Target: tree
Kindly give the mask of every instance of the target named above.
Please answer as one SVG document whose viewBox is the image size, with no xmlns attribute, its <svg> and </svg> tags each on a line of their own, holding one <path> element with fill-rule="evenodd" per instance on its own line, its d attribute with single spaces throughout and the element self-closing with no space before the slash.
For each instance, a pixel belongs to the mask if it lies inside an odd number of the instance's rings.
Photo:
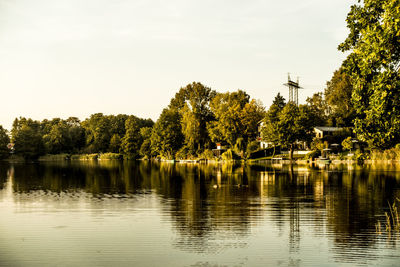
<svg viewBox="0 0 400 267">
<path fill-rule="evenodd" d="M 260 121 L 265 117 L 265 109 L 261 102 L 253 99 L 248 103 L 247 102 L 242 110 L 240 118 L 244 129 L 244 133 L 243 137 L 246 144 L 256 139 L 258 135 L 258 129 Z"/>
<path fill-rule="evenodd" d="M 8 135 L 6 128 L 5 130 L 0 124 L 0 159 L 3 159 L 8 157 L 9 156 L 9 152 L 8 145 L 10 143 L 10 139 Z"/>
<path fill-rule="evenodd" d="M 113 153 L 119 153 L 121 149 L 121 139 L 119 135 L 114 133 L 110 140 L 109 150 Z"/>
<path fill-rule="evenodd" d="M 352 139 L 350 135 L 349 137 L 348 137 L 341 142 L 343 143 L 341 143 L 344 150 L 350 150 L 350 152 L 353 146 Z"/>
<path fill-rule="evenodd" d="M 275 96 L 275 97 L 273 101 L 272 105 L 276 106 L 279 110 L 282 110 L 286 104 L 284 97 L 279 93 Z"/>
<path fill-rule="evenodd" d="M 143 142 L 142 137 L 140 134 L 140 120 L 135 116 L 129 116 L 125 123 L 125 127 L 126 131 L 125 135 L 122 140 L 121 145 L 122 150 L 124 154 L 133 159 L 138 157 L 139 155 L 140 148 Z"/>
<path fill-rule="evenodd" d="M 14 120 L 13 125 L 11 132 L 12 136 L 12 141 L 14 144 L 14 148 L 15 154 L 20 155 L 26 159 L 30 160 L 35 159 L 44 154 L 44 147 L 42 139 L 40 123 L 31 119 L 27 119 L 22 117 L 22 118 Z"/>
<path fill-rule="evenodd" d="M 174 109 L 181 112 L 182 127 L 186 145 L 193 149 L 202 150 L 209 145 L 210 139 L 206 128 L 207 122 L 213 120 L 213 115 L 210 109 L 210 102 L 216 94 L 214 90 L 201 84 L 201 83 L 194 82 L 182 88 L 179 91 L 171 101 L 169 107 L 170 109 Z"/>
<path fill-rule="evenodd" d="M 299 141 L 310 141 L 312 134 L 312 124 L 309 107 L 306 105 L 296 106 L 293 102 L 289 102 L 279 112 L 279 107 L 272 105 L 264 121 L 265 124 L 262 131 L 263 138 L 265 141 L 273 143 L 274 145 L 279 144 L 286 146 L 289 150 L 289 155 L 290 159 L 293 159 L 293 155 L 295 143 Z"/>
<path fill-rule="evenodd" d="M 91 114 L 90 118 L 82 122 L 82 126 L 84 127 L 86 135 L 86 150 L 90 153 L 107 152 L 109 147 L 109 142 L 111 138 L 110 127 L 110 122 L 109 117 L 105 116 L 101 113 Z"/>
<path fill-rule="evenodd" d="M 353 5 L 347 17 L 347 26 L 350 32 L 345 41 L 339 45 L 339 51 L 351 51 L 343 64 L 344 71 L 349 75 L 353 86 L 352 101 L 357 114 L 354 123 L 358 138 L 369 143 L 369 147 L 386 148 L 393 147 L 400 137 L 400 79 L 399 75 L 400 57 L 400 2 L 396 0 L 364 0 L 363 5 Z"/>
<path fill-rule="evenodd" d="M 315 93 L 312 97 L 308 97 L 306 100 L 309 112 L 310 120 L 312 120 L 314 124 L 314 126 L 322 126 L 326 125 L 327 121 L 327 117 L 328 109 L 327 105 L 322 93 L 320 91 L 319 93 Z"/>
<path fill-rule="evenodd" d="M 152 151 L 151 150 L 151 143 L 152 127 L 144 127 L 140 129 L 140 133 L 142 137 L 143 142 L 140 148 L 140 155 L 147 158 L 151 158 L 153 155 Z"/>
<path fill-rule="evenodd" d="M 181 123 L 181 114 L 176 109 L 170 108 L 165 108 L 162 112 L 159 118 L 155 124 L 153 128 L 151 139 L 151 146 L 153 153 L 159 155 L 164 158 L 170 159 L 174 159 L 176 153 L 182 146 L 184 139 L 182 132 Z"/>
<path fill-rule="evenodd" d="M 341 69 L 335 71 L 330 81 L 327 82 L 327 86 L 324 92 L 327 106 L 328 105 L 330 113 L 331 123 L 332 126 L 348 127 L 353 125 L 353 121 L 355 117 L 355 111 L 351 99 L 352 97 L 353 87 L 351 83 L 349 75 Z"/>
<path fill-rule="evenodd" d="M 257 138 L 258 132 L 258 125 L 264 116 L 265 114 L 264 108 L 260 101 L 253 100 L 250 101 L 250 96 L 245 92 L 241 90 L 235 91 L 237 92 L 220 93 L 215 96 L 211 102 L 210 106 L 216 120 L 208 123 L 207 129 L 213 142 L 222 142 L 227 143 L 233 148 L 236 144 L 238 139 L 241 139 L 241 146 L 240 152 L 244 152 L 248 142 L 249 142 Z"/>
<path fill-rule="evenodd" d="M 49 132 L 43 136 L 44 145 L 47 153 L 56 154 L 57 154 L 69 151 L 71 146 L 71 142 L 69 134 L 68 127 L 65 121 L 60 120 L 56 120 L 58 121 L 56 124 L 52 125 Z"/>
<path fill-rule="evenodd" d="M 268 111 L 265 115 L 265 116 L 262 122 L 261 135 L 261 139 L 266 142 L 270 143 L 273 145 L 274 149 L 273 155 L 275 155 L 275 147 L 279 144 L 280 138 L 279 132 L 278 129 L 279 115 L 285 106 L 286 105 L 285 100 L 282 96 L 278 93 Z"/>
<path fill-rule="evenodd" d="M 244 131 L 244 128 L 240 119 L 242 110 L 246 104 L 249 100 L 249 95 L 243 91 L 239 90 L 237 92 L 233 92 L 221 93 L 217 94 L 213 99 L 210 104 L 211 109 L 215 117 L 215 120 L 208 123 L 207 129 L 213 142 L 223 142 L 227 143 L 232 147 L 236 144 L 236 140 L 241 137 Z"/>
</svg>

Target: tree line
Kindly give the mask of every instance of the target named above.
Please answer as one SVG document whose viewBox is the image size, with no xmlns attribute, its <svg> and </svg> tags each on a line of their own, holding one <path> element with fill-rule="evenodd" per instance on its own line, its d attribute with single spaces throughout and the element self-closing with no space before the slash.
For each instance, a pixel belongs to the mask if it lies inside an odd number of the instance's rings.
<svg viewBox="0 0 400 267">
<path fill-rule="evenodd" d="M 56 118 L 48 120 L 39 121 L 21 117 L 15 119 L 12 126 L 10 139 L 5 129 L 0 128 L 0 152 L 2 157 L 6 157 L 9 153 L 7 146 L 11 141 L 13 145 L 13 153 L 28 159 L 35 159 L 46 154 L 61 154 L 120 153 L 127 159 L 148 158 L 183 159 L 196 158 L 210 154 L 217 142 L 232 147 L 236 145 L 243 156 L 249 142 L 256 140 L 258 132 L 258 123 L 264 116 L 265 110 L 261 102 L 251 99 L 247 93 L 241 90 L 235 92 L 219 93 L 200 83 L 195 82 L 180 89 L 172 99 L 155 123 L 150 119 L 145 119 L 130 115 L 105 115 L 97 113 L 82 121 L 75 117 L 64 119 Z"/>
<path fill-rule="evenodd" d="M 5 129 L 0 126 L 0 157 L 8 156 L 7 144 L 11 141 L 14 145 L 14 152 L 28 158 L 36 158 L 43 154 L 72 153 L 120 153 L 129 158 L 145 157 L 150 158 L 159 157 L 167 159 L 182 158 L 205 157 L 211 156 L 211 149 L 220 143 L 233 150 L 235 155 L 242 157 L 259 147 L 256 140 L 260 121 L 264 124 L 262 138 L 273 145 L 280 144 L 287 147 L 293 153 L 297 141 L 304 141 L 313 146 L 313 126 L 337 126 L 351 129 L 359 140 L 367 143 L 371 149 L 386 149 L 394 147 L 400 141 L 400 2 L 396 0 L 365 0 L 352 6 L 346 20 L 350 33 L 337 49 L 349 53 L 339 70 L 335 71 L 323 92 L 317 93 L 307 99 L 306 104 L 298 106 L 291 102 L 287 103 L 279 93 L 267 112 L 260 102 L 253 99 L 244 91 L 240 90 L 233 92 L 219 93 L 200 83 L 196 82 L 181 88 L 163 111 L 156 122 L 130 115 L 105 115 L 98 113 L 81 122 L 76 118 L 45 120 L 41 122 L 25 118 L 19 118 L 14 121 L 10 139 Z"/>
</svg>

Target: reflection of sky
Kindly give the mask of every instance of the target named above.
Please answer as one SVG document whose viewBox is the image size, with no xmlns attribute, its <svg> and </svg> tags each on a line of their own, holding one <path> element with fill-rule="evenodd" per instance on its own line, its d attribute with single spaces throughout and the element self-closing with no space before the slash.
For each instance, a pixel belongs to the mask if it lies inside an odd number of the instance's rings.
<svg viewBox="0 0 400 267">
<path fill-rule="evenodd" d="M 243 89 L 268 106 L 279 91 L 286 97 L 287 93 L 283 85 L 289 71 L 295 80 L 298 75 L 305 90 L 300 96 L 301 103 L 314 92 L 323 90 L 326 82 L 340 65 L 345 56 L 336 49 L 347 33 L 345 19 L 353 0 L 322 1 L 318 0 L 287 1 L 257 0 L 248 1 L 216 0 L 197 1 L 191 0 L 135 0 L 131 1 L 79 0 L 21 0 L 17 1 L 1 0 L 0 5 L 0 75 L 3 102 L 0 108 L 0 124 L 9 129 L 14 118 L 20 116 L 32 117 L 36 119 L 75 116 L 83 119 L 96 112 L 111 114 L 123 113 L 156 119 L 169 100 L 180 87 L 194 81 L 199 81 L 219 91 Z"/>
<path fill-rule="evenodd" d="M 101 173 L 98 180 L 105 179 L 112 180 L 115 173 L 122 175 L 116 183 L 127 182 L 120 170 L 129 171 L 130 182 L 139 189 L 128 194 L 116 193 L 108 183 L 101 193 L 92 194 L 87 186 L 81 183 L 72 183 L 81 187 L 53 191 L 46 188 L 31 190 L 21 184 L 27 181 L 16 176 L 28 173 L 21 172 L 22 164 L 9 169 L 5 185 L 0 192 L 0 265 L 8 260 L 39 265 L 43 262 L 93 265 L 186 266 L 231 265 L 263 266 L 267 263 L 273 265 L 317 265 L 334 266 L 338 263 L 351 266 L 356 263 L 393 264 L 398 261 L 397 239 L 387 240 L 386 235 L 376 236 L 373 228 L 376 218 L 382 215 L 378 208 L 369 204 L 383 197 L 385 184 L 395 191 L 399 186 L 393 178 L 395 171 L 385 172 L 391 176 L 375 179 L 376 183 L 364 176 L 363 172 L 351 173 L 353 182 L 341 183 L 350 178 L 339 171 L 324 171 L 294 168 L 293 174 L 285 167 L 260 171 L 259 167 L 247 168 L 231 166 L 227 168 L 196 166 L 182 168 L 177 165 L 162 166 L 169 175 L 165 177 L 159 166 L 129 166 L 120 165 L 77 165 L 81 172 L 91 177 Z M 56 165 L 44 166 L 36 173 L 56 179 L 73 179 L 63 176 L 64 170 L 55 172 Z M 359 207 L 359 193 L 370 206 L 370 211 Z M 138 178 L 134 169 L 141 169 L 141 173 L 149 176 Z M 32 180 L 46 181 L 46 177 L 29 176 Z M 371 188 L 374 194 L 367 194 L 359 187 Z M 216 189 L 213 185 L 218 181 L 218 172 L 220 184 Z M 29 183 L 36 189 L 37 183 Z M 382 177 L 382 172 L 375 173 Z M 118 189 L 122 186 L 114 184 Z"/>
</svg>

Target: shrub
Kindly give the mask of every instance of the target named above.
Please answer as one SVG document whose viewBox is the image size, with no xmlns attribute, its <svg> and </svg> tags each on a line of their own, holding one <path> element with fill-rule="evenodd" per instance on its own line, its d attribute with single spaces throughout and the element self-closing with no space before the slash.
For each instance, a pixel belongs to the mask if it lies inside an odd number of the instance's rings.
<svg viewBox="0 0 400 267">
<path fill-rule="evenodd" d="M 254 152 L 258 150 L 259 150 L 260 147 L 259 142 L 255 141 L 250 142 L 247 146 L 247 154 L 253 153 Z"/>
<path fill-rule="evenodd" d="M 215 157 L 213 152 L 211 151 L 213 150 L 207 149 L 206 148 L 202 154 L 200 154 L 200 158 L 207 159 L 214 159 Z"/>
<path fill-rule="evenodd" d="M 76 154 L 71 156 L 71 160 L 96 160 L 98 158 L 98 154 Z"/>
<path fill-rule="evenodd" d="M 222 160 L 227 161 L 233 160 L 237 160 L 240 159 L 240 155 L 239 157 L 233 150 L 229 149 L 221 155 Z"/>
<path fill-rule="evenodd" d="M 123 159 L 123 155 L 118 153 L 103 153 L 98 156 L 99 161 L 100 160 L 118 160 Z"/>
</svg>

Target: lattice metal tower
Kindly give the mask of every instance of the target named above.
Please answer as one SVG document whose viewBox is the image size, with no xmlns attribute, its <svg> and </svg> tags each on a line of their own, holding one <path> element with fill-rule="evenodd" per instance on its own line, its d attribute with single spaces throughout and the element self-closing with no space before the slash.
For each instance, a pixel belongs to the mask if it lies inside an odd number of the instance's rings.
<svg viewBox="0 0 400 267">
<path fill-rule="evenodd" d="M 288 82 L 289 83 L 283 84 L 289 88 L 289 102 L 294 102 L 297 106 L 298 104 L 298 90 L 303 88 L 299 86 L 299 78 L 297 78 L 297 82 L 292 81 L 290 77 L 290 74 L 288 74 Z"/>
</svg>

